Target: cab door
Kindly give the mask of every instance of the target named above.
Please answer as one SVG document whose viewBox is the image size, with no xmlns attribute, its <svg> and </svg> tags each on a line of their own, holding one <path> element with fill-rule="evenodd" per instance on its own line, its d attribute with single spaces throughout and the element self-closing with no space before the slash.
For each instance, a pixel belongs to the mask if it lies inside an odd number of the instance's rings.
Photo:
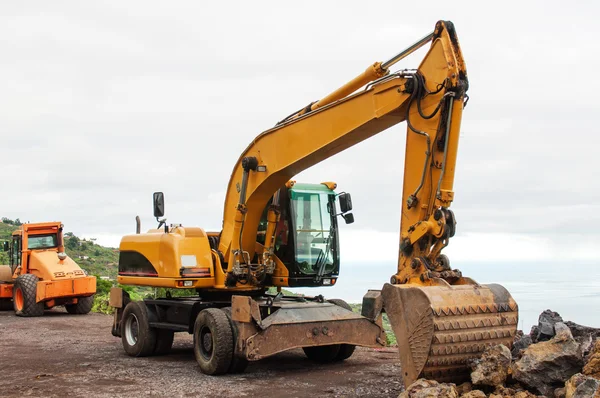
<svg viewBox="0 0 600 398">
<path fill-rule="evenodd" d="M 20 236 L 13 236 L 13 239 L 11 243 L 10 252 L 10 264 L 12 272 L 14 273 L 17 267 L 21 266 L 21 261 L 22 241 Z"/>
</svg>

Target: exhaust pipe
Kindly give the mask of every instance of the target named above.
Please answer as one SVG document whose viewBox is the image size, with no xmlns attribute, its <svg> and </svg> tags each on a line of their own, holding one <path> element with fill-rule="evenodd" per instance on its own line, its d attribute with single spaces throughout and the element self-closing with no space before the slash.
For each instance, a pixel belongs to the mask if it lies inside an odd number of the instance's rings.
<svg viewBox="0 0 600 398">
<path fill-rule="evenodd" d="M 136 234 L 140 234 L 141 230 L 141 221 L 139 216 L 136 216 Z"/>
</svg>

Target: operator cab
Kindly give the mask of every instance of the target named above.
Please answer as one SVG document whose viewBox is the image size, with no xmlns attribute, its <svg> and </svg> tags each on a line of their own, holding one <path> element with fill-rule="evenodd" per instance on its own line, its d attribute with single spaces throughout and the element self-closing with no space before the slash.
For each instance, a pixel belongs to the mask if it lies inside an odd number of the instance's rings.
<svg viewBox="0 0 600 398">
<path fill-rule="evenodd" d="M 288 283 L 290 287 L 299 286 L 320 286 L 333 284 L 339 273 L 339 242 L 337 216 L 341 215 L 347 223 L 352 223 L 354 219 L 352 213 L 348 213 L 352 208 L 350 193 L 344 193 L 336 194 L 331 188 L 336 184 L 295 184 L 290 188 L 282 188 L 279 195 L 281 212 L 280 221 L 276 228 L 275 245 L 275 254 L 284 264 L 288 268 L 289 276 Z M 266 207 L 258 228 L 257 241 L 264 245 L 264 234 L 267 228 L 267 213 L 270 203 Z M 337 213 L 337 205 L 339 201 L 341 212 Z"/>
</svg>

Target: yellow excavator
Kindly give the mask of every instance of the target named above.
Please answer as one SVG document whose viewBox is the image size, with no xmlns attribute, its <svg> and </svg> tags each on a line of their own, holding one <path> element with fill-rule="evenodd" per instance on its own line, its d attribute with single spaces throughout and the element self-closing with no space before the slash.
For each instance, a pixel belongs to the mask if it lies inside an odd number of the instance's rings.
<svg viewBox="0 0 600 398">
<path fill-rule="evenodd" d="M 169 352 L 175 331 L 193 333 L 195 358 L 205 374 L 242 371 L 248 362 L 301 346 L 309 358 L 323 362 L 349 359 L 356 346 L 379 347 L 386 345 L 381 312 L 387 313 L 398 341 L 403 379 L 407 385 L 419 377 L 456 381 L 468 378 L 468 363 L 490 345 L 503 344 L 511 347 L 518 320 L 518 308 L 508 291 L 499 285 L 481 285 L 452 268 L 447 257 L 441 253 L 455 233 L 455 216 L 449 208 L 454 198 L 453 184 L 462 112 L 467 100 L 467 72 L 453 23 L 439 20 L 434 31 L 389 60 L 369 66 L 366 71 L 326 97 L 298 110 L 255 138 L 235 163 L 226 193 L 222 231 L 214 232 L 165 222 L 163 193 L 154 193 L 154 213 L 160 226 L 142 234 L 138 220 L 137 233 L 121 238 L 118 281 L 122 284 L 197 290 L 192 297 L 164 297 L 135 302 L 120 288 L 111 290 L 111 305 L 116 308 L 113 329 L 129 355 L 142 356 Z M 407 127 L 398 266 L 388 285 L 365 294 L 361 315 L 353 313 L 346 302 L 315 297 L 286 297 L 280 292 L 283 287 L 334 286 L 340 274 L 340 250 L 337 220 L 339 215 L 348 223 L 353 221 L 351 196 L 347 193 L 335 193 L 336 183 L 297 184 L 291 179 L 302 171 L 405 120 Z M 429 49 L 417 69 L 392 72 L 392 65 L 430 42 Z M 278 292 L 269 294 L 268 287 L 276 287 Z"/>
</svg>

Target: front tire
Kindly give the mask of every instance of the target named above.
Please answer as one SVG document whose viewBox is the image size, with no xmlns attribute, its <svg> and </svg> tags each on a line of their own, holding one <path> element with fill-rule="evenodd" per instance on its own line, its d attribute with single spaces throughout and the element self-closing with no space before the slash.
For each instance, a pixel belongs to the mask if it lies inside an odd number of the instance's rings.
<svg viewBox="0 0 600 398">
<path fill-rule="evenodd" d="M 36 303 L 37 284 L 40 278 L 32 274 L 24 274 L 16 278 L 13 288 L 13 304 L 15 312 L 17 316 L 30 317 L 42 316 L 44 313 L 44 302 Z"/>
<path fill-rule="evenodd" d="M 236 356 L 235 347 L 237 343 L 238 335 L 238 330 L 235 324 L 232 319 L 231 307 L 227 307 L 222 309 L 227 316 L 230 322 L 232 330 L 233 336 L 234 348 L 232 354 L 232 360 L 229 368 L 228 373 L 243 373 L 248 365 L 248 360 L 242 357 Z"/>
<path fill-rule="evenodd" d="M 151 328 L 149 325 L 147 309 L 143 302 L 130 302 L 125 308 L 121 322 L 122 328 L 121 332 L 122 342 L 125 351 L 129 356 L 140 357 L 152 355 L 156 347 L 157 337 L 156 329 Z"/>
<path fill-rule="evenodd" d="M 75 304 L 68 304 L 64 306 L 69 314 L 77 314 L 81 315 L 84 314 L 88 314 L 91 310 L 93 305 L 94 299 L 94 295 L 87 297 L 82 297 L 78 298 L 78 302 Z"/>
<path fill-rule="evenodd" d="M 201 310 L 196 319 L 194 326 L 194 354 L 199 365 L 203 373 L 210 375 L 215 375 L 227 373 L 231 365 L 234 345 L 232 329 L 229 319 L 225 313 L 221 309 L 213 308 Z"/>
</svg>

